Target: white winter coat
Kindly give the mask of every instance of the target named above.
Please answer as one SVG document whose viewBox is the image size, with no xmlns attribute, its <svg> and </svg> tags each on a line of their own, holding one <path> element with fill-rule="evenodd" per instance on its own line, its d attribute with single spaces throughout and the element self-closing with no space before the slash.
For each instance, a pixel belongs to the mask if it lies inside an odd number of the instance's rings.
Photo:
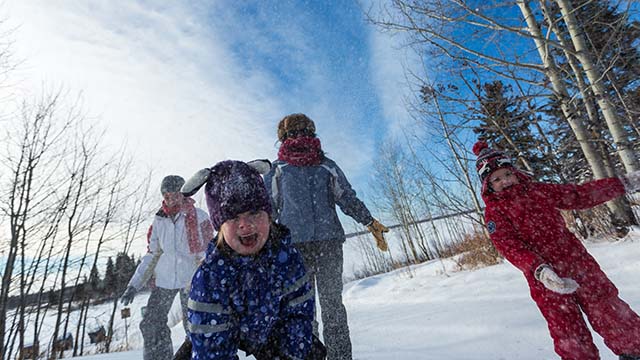
<svg viewBox="0 0 640 360">
<path fill-rule="evenodd" d="M 153 274 L 156 286 L 165 289 L 181 289 L 187 287 L 201 259 L 203 259 L 207 244 L 213 237 L 213 231 L 208 214 L 203 210 L 196 208 L 198 223 L 198 233 L 202 251 L 193 254 L 190 250 L 187 232 L 185 225 L 186 214 L 181 211 L 172 218 L 165 214 L 163 210 L 158 211 L 155 216 L 148 239 L 148 251 L 143 257 L 128 285 L 141 289 Z"/>
</svg>

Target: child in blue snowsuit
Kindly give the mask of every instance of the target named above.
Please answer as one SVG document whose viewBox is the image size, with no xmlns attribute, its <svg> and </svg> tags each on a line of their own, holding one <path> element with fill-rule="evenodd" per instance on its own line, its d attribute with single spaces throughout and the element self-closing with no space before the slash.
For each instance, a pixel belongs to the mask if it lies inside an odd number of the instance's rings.
<svg viewBox="0 0 640 360">
<path fill-rule="evenodd" d="M 188 325 L 193 360 L 214 359 L 238 359 L 237 350 L 242 350 L 260 360 L 275 359 L 324 359 L 324 347 L 312 333 L 315 302 L 301 256 L 290 244 L 289 230 L 283 226 L 274 224 L 271 219 L 271 204 L 262 178 L 257 170 L 243 162 L 227 160 L 219 163 L 210 169 L 200 170 L 183 188 L 183 192 L 194 194 L 205 183 L 206 200 L 213 226 L 218 232 L 216 239 L 210 244 L 204 261 L 193 276 L 188 304 Z"/>
</svg>

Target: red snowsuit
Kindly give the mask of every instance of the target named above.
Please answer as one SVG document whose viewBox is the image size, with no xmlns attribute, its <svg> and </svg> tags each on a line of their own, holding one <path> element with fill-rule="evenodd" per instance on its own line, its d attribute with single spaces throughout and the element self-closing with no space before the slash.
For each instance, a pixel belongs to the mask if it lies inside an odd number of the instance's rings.
<svg viewBox="0 0 640 360">
<path fill-rule="evenodd" d="M 583 245 L 566 227 L 559 209 L 583 209 L 592 207 L 624 194 L 625 190 L 620 180 L 616 178 L 597 180 L 581 185 L 568 184 L 562 185 L 531 182 L 529 177 L 515 170 L 520 183 L 497 193 L 486 190 L 482 194 L 486 205 L 485 216 L 491 239 L 498 251 L 511 263 L 522 271 L 529 285 L 531 296 L 547 321 L 550 333 L 554 341 L 555 352 L 563 359 L 588 360 L 600 358 L 580 310 L 585 313 L 594 330 L 603 337 L 606 345 L 616 354 L 640 354 L 640 317 L 623 301 L 618 296 L 618 291 Z M 534 276 L 534 272 L 540 264 L 549 264 L 560 277 L 567 277 L 576 281 L 580 286 L 574 294 L 562 295 L 547 289 Z"/>
</svg>

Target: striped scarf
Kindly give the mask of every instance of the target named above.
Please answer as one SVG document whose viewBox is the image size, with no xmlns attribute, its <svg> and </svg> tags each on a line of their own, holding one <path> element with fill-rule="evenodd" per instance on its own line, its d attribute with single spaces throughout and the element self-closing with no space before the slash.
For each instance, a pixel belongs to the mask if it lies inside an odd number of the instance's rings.
<svg viewBox="0 0 640 360">
<path fill-rule="evenodd" d="M 163 200 L 162 205 L 162 209 L 168 216 L 172 217 L 181 211 L 185 213 L 185 223 L 188 239 L 189 248 L 191 253 L 198 253 L 204 251 L 204 245 L 202 241 L 199 241 L 198 230 L 198 224 L 196 210 L 194 205 L 196 203 L 193 199 L 185 197 L 182 203 L 169 207 L 168 207 Z"/>
</svg>

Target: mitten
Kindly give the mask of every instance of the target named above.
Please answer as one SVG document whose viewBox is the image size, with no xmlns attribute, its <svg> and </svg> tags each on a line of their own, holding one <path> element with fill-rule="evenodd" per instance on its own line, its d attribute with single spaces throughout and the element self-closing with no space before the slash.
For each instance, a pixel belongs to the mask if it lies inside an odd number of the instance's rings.
<svg viewBox="0 0 640 360">
<path fill-rule="evenodd" d="M 536 270 L 534 274 L 536 279 L 541 282 L 548 289 L 554 292 L 561 294 L 569 294 L 574 293 L 578 289 L 579 285 L 575 280 L 568 278 L 562 278 L 558 276 L 550 266 L 546 264 L 541 264 Z"/>
<path fill-rule="evenodd" d="M 388 245 L 384 237 L 384 233 L 388 232 L 390 230 L 385 226 L 383 225 L 375 219 L 373 219 L 372 222 L 367 225 L 367 229 L 372 233 L 375 238 L 377 247 L 382 251 L 388 251 Z"/>
<path fill-rule="evenodd" d="M 137 292 L 137 290 L 132 286 L 128 286 L 121 297 L 120 302 L 125 306 L 126 306 L 132 302 Z"/>
<path fill-rule="evenodd" d="M 632 193 L 640 191 L 640 170 L 638 170 L 629 173 L 623 176 L 621 179 L 625 187 L 626 192 L 628 193 Z"/>
</svg>

